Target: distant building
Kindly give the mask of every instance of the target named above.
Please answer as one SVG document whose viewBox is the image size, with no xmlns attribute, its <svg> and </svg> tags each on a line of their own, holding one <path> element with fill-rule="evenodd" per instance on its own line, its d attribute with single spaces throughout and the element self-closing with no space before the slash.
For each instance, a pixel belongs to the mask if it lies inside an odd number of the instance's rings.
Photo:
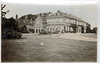
<svg viewBox="0 0 100 63">
<path fill-rule="evenodd" d="M 41 32 L 41 30 L 45 29 L 43 28 L 49 29 L 47 30 L 51 32 L 56 31 L 62 32 L 73 33 L 86 33 L 90 31 L 88 31 L 90 28 L 90 24 L 82 20 L 82 19 L 72 15 L 72 14 L 65 13 L 63 12 L 57 11 L 57 13 L 50 13 L 52 12 L 46 13 L 42 13 L 38 14 L 37 19 L 36 17 L 34 25 L 33 29 L 34 27 L 34 32 L 37 33 Z"/>
<path fill-rule="evenodd" d="M 20 19 L 18 20 L 19 24 L 19 26 L 22 30 L 22 32 L 34 32 L 34 22 L 31 18 L 31 20 L 27 19 L 27 16 L 25 16 L 25 19 Z"/>
</svg>

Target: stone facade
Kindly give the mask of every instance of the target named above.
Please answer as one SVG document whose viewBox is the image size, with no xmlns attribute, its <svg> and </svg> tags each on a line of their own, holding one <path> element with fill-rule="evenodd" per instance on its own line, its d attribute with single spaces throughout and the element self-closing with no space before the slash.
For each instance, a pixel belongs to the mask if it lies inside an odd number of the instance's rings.
<svg viewBox="0 0 100 63">
<path fill-rule="evenodd" d="M 35 33 L 37 33 L 42 32 L 40 31 L 44 28 L 43 25 L 44 19 L 43 21 L 44 18 L 40 16 L 38 16 L 35 20 L 34 29 Z"/>
<path fill-rule="evenodd" d="M 72 15 L 72 14 L 65 13 L 58 11 L 56 12 L 58 13 L 47 13 L 47 15 L 44 15 L 44 13 L 39 14 L 37 18 L 36 17 L 34 27 L 35 33 L 37 33 L 41 32 L 41 30 L 45 28 L 49 30 L 48 31 L 52 32 L 55 31 L 63 32 L 72 33 L 86 33 L 88 29 L 87 30 L 87 26 L 90 27 L 90 24 L 89 24 L 81 19 L 77 17 Z"/>
</svg>

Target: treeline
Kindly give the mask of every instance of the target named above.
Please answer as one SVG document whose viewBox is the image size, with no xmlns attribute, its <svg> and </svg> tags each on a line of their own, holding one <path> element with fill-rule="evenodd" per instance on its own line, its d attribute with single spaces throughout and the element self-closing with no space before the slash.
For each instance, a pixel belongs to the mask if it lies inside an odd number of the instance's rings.
<svg viewBox="0 0 100 63">
<path fill-rule="evenodd" d="M 1 5 L 1 25 L 2 33 L 1 37 L 4 39 L 18 38 L 21 38 L 22 34 L 21 36 L 20 29 L 18 23 L 18 21 L 12 17 L 10 18 L 6 18 L 6 16 L 5 16 L 8 12 L 10 10 L 4 11 L 2 10 L 7 6 L 2 4 Z"/>
<path fill-rule="evenodd" d="M 26 19 L 35 21 L 36 17 L 38 16 L 36 15 L 29 14 L 27 15 L 22 16 L 18 19 Z"/>
<path fill-rule="evenodd" d="M 2 27 L 3 31 L 5 29 L 11 29 L 15 31 L 20 32 L 19 26 L 18 25 L 18 21 L 16 21 L 16 18 L 15 20 L 12 16 L 11 18 L 2 18 Z"/>
<path fill-rule="evenodd" d="M 95 27 L 91 30 L 91 33 L 97 33 L 98 30 L 97 29 L 99 28 Z"/>
</svg>

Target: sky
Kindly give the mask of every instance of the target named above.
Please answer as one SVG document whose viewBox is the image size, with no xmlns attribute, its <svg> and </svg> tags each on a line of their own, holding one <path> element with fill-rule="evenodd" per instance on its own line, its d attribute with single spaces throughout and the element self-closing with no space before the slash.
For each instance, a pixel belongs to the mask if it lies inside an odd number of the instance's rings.
<svg viewBox="0 0 100 63">
<path fill-rule="evenodd" d="M 4 10 L 5 11 L 10 10 L 10 12 L 5 16 L 9 18 L 10 17 L 15 17 L 15 16 L 17 13 L 19 17 L 24 16 L 22 15 L 32 14 L 36 14 L 40 13 L 51 12 L 56 13 L 58 9 L 59 10 L 62 12 L 65 12 L 66 14 L 66 12 L 70 14 L 75 15 L 78 17 L 82 18 L 84 21 L 88 22 L 91 26 L 91 28 L 96 27 L 97 27 L 98 15 L 98 5 L 96 1 L 90 1 L 92 2 L 88 1 L 66 1 L 64 0 L 56 2 L 58 1 L 43 0 L 46 2 L 40 1 L 42 2 L 38 2 L 39 0 L 32 2 L 28 0 L 26 0 L 26 1 L 25 3 L 21 2 L 22 0 L 20 1 L 16 0 L 18 2 L 13 2 L 14 0 L 8 0 L 10 1 L 4 0 L 3 1 L 2 3 L 6 4 L 6 6 Z"/>
</svg>

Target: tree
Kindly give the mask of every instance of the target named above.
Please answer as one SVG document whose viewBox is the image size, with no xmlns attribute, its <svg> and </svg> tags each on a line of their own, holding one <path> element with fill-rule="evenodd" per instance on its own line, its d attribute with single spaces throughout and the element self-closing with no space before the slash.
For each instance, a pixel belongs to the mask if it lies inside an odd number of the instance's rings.
<svg viewBox="0 0 100 63">
<path fill-rule="evenodd" d="M 10 18 L 6 18 L 6 16 L 5 16 L 9 11 L 10 10 L 4 11 L 2 10 L 4 9 L 6 5 L 1 4 L 1 19 L 2 23 L 1 21 L 2 29 L 2 38 L 11 38 L 12 37 L 13 39 L 14 34 L 15 36 L 14 31 L 16 33 L 16 37 L 18 37 L 20 35 L 21 37 L 21 34 L 17 32 L 19 32 L 19 29 L 17 20 L 12 17 Z"/>
<path fill-rule="evenodd" d="M 87 24 L 86 29 L 86 33 L 91 33 L 91 28 L 90 24 Z"/>
<path fill-rule="evenodd" d="M 7 6 L 2 4 L 1 5 L 1 18 L 4 18 L 7 13 L 9 13 L 9 10 L 5 11 L 2 10 Z"/>
<path fill-rule="evenodd" d="M 93 33 L 97 33 L 97 27 L 94 27 L 92 31 Z"/>
<path fill-rule="evenodd" d="M 30 20 L 32 19 L 34 22 L 35 20 L 37 16 L 37 15 L 28 14 L 28 15 L 21 16 L 19 19 L 25 19 L 25 16 L 27 16 L 27 19 Z"/>
</svg>

